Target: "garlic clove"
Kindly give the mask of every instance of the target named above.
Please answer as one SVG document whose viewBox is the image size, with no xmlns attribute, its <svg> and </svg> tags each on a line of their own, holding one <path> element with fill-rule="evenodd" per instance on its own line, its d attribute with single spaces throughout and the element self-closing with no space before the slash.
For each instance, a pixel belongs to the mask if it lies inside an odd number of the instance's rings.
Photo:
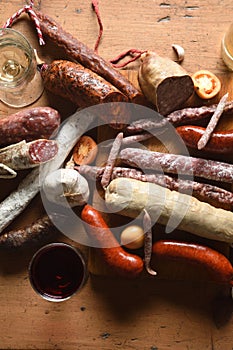
<svg viewBox="0 0 233 350">
<path fill-rule="evenodd" d="M 185 51 L 183 47 L 177 44 L 173 44 L 172 47 L 175 52 L 177 56 L 177 60 L 174 61 L 181 63 L 179 62 L 182 62 L 184 59 Z"/>
</svg>

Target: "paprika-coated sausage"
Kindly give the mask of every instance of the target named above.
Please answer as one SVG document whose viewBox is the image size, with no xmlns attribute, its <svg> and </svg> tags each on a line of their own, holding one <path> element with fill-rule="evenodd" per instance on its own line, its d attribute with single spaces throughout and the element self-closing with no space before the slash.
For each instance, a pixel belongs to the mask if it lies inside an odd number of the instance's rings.
<svg viewBox="0 0 233 350">
<path fill-rule="evenodd" d="M 212 280 L 219 283 L 227 284 L 233 286 L 233 268 L 230 262 L 224 255 L 217 251 L 216 251 L 209 247 L 197 244 L 178 241 L 168 240 L 161 240 L 154 243 L 152 248 L 152 252 L 154 257 L 157 261 L 161 261 L 174 260 L 182 262 L 187 265 L 190 264 L 198 266 L 206 270 L 210 275 Z"/>
<path fill-rule="evenodd" d="M 233 129 L 228 131 L 217 131 L 213 133 L 210 139 L 206 145 L 203 149 L 204 151 L 221 154 L 231 154 L 233 151 Z M 180 126 L 176 128 L 176 130 L 183 140 L 187 147 L 194 148 L 192 149 L 197 149 L 197 145 L 199 140 L 204 133 L 206 128 L 200 126 L 186 125 L 184 126 Z"/>
<path fill-rule="evenodd" d="M 94 240 L 98 246 L 97 250 L 100 254 L 104 261 L 112 270 L 114 272 L 122 276 L 131 278 L 136 277 L 142 273 L 143 267 L 143 260 L 139 256 L 126 252 L 119 244 L 111 231 L 108 226 L 100 212 L 91 206 L 87 204 L 82 210 L 81 217 L 84 222 L 85 228 L 88 235 L 90 239 Z"/>
</svg>

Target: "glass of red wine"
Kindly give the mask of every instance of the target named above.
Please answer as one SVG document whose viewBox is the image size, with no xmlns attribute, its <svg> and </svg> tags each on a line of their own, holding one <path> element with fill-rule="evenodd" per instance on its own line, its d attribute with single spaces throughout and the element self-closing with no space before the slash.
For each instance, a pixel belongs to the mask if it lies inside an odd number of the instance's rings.
<svg viewBox="0 0 233 350">
<path fill-rule="evenodd" d="M 84 256 L 80 250 L 68 244 L 60 242 L 48 244 L 39 249 L 33 256 L 29 265 L 29 277 L 31 285 L 36 292 L 45 299 L 49 301 L 58 302 L 66 300 L 83 288 L 88 276 L 87 264 Z"/>
</svg>

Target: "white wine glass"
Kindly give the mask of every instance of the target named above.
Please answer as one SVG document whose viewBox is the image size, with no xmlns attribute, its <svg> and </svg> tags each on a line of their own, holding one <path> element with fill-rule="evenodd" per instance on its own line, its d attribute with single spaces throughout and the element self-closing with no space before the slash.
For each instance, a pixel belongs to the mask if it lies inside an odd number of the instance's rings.
<svg viewBox="0 0 233 350">
<path fill-rule="evenodd" d="M 232 71 L 233 69 L 233 23 L 231 23 L 224 36 L 223 37 L 221 47 L 221 51 L 223 60 L 227 67 Z"/>
<path fill-rule="evenodd" d="M 40 73 L 37 68 L 37 64 L 34 50 L 24 35 L 15 30 L 7 28 L 1 28 L 0 31 L 0 100 L 7 105 L 13 107 L 18 108 L 27 106 L 39 99 L 43 92 L 44 88 L 42 79 Z"/>
</svg>

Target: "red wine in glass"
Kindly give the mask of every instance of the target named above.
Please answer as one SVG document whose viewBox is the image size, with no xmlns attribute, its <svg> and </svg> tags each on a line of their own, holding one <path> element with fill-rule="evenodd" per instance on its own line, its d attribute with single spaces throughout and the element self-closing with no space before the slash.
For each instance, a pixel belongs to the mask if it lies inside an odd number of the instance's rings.
<svg viewBox="0 0 233 350">
<path fill-rule="evenodd" d="M 87 277 L 87 268 L 85 260 L 81 252 L 77 249 L 65 243 L 53 243 L 46 245 L 38 250 L 33 256 L 29 266 L 29 277 L 31 284 L 35 291 L 41 295 L 45 299 L 51 301 L 63 301 L 70 298 L 74 294 L 82 288 L 86 281 Z"/>
</svg>

